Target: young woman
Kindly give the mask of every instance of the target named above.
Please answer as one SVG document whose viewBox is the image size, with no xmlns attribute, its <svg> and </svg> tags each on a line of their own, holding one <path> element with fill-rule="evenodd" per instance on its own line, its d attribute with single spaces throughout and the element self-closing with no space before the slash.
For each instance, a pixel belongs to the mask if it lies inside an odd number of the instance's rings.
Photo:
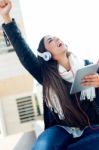
<svg viewBox="0 0 99 150">
<path fill-rule="evenodd" d="M 98 69 L 97 73 L 86 76 L 83 80 L 81 84 L 84 86 L 90 86 L 90 88 L 79 93 L 70 95 L 70 88 L 77 70 L 82 67 L 90 64 L 90 60 L 80 60 L 77 56 L 72 53 L 68 51 L 68 47 L 57 37 L 48 35 L 43 37 L 40 42 L 38 48 L 38 57 L 35 56 L 26 43 L 21 34 L 14 19 L 12 19 L 9 13 L 12 7 L 12 4 L 10 0 L 0 0 L 0 14 L 4 20 L 4 24 L 2 26 L 4 31 L 9 38 L 22 64 L 43 87 L 43 98 L 44 116 L 45 130 L 38 138 L 32 148 L 32 150 L 72 150 L 76 149 L 80 150 L 84 149 L 89 150 L 87 149 L 94 150 L 94 146 L 96 150 L 98 150 L 99 148 L 98 140 L 99 136 L 99 130 L 98 126 L 99 122 L 99 71 Z"/>
</svg>

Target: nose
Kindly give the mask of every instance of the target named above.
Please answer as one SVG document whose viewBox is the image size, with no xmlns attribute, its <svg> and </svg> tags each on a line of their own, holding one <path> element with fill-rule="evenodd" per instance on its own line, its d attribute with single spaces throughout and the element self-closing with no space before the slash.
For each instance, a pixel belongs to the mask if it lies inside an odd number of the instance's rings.
<svg viewBox="0 0 99 150">
<path fill-rule="evenodd" d="M 56 36 L 54 36 L 53 39 L 57 41 L 60 39 Z"/>
<path fill-rule="evenodd" d="M 56 41 L 59 41 L 61 39 L 57 38 L 56 37 Z"/>
</svg>

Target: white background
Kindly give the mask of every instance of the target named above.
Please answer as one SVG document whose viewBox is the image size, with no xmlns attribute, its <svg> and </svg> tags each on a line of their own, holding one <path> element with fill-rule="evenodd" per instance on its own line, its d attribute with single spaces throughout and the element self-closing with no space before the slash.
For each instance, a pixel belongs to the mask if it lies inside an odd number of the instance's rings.
<svg viewBox="0 0 99 150">
<path fill-rule="evenodd" d="M 35 53 L 39 42 L 42 37 L 47 34 L 55 35 L 59 37 L 61 39 L 69 46 L 69 50 L 79 55 L 83 58 L 87 58 L 91 60 L 96 62 L 99 58 L 99 7 L 99 1 L 97 0 L 27 0 L 20 0 L 21 7 L 25 25 L 27 36 L 27 41 L 28 43 Z"/>
</svg>

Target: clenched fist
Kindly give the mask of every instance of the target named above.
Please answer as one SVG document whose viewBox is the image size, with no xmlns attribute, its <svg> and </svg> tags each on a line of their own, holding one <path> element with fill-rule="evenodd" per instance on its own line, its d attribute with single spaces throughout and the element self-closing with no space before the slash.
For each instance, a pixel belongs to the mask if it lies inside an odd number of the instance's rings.
<svg viewBox="0 0 99 150">
<path fill-rule="evenodd" d="M 7 16 L 9 13 L 12 7 L 12 4 L 10 0 L 0 0 L 0 15 L 3 17 Z"/>
</svg>

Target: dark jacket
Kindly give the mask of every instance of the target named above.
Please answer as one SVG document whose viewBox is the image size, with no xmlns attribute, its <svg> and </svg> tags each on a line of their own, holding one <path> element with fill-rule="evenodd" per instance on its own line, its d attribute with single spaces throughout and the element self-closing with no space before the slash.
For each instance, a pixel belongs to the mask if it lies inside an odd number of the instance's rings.
<svg viewBox="0 0 99 150">
<path fill-rule="evenodd" d="M 23 38 L 20 31 L 17 26 L 15 20 L 13 19 L 11 23 L 5 24 L 2 25 L 3 29 L 7 35 L 13 46 L 15 50 L 18 57 L 22 64 L 36 80 L 41 84 L 43 84 L 43 82 L 41 70 L 41 65 L 37 58 L 26 43 L 26 42 Z M 85 100 L 81 102 L 80 103 L 81 107 L 82 107 L 89 117 L 91 123 L 95 124 L 99 124 L 99 107 L 98 109 L 99 103 L 99 90 L 97 87 L 96 89 L 96 97 L 94 101 L 94 103 L 89 101 L 90 100 Z M 43 102 L 44 112 L 44 117 L 45 129 L 54 125 L 59 124 L 63 124 L 62 122 L 58 117 L 58 116 L 55 112 L 50 110 L 47 106 L 45 102 Z M 70 83 L 63 80 L 67 87 L 68 93 L 69 93 L 71 85 Z M 77 101 L 75 99 L 75 95 L 69 95 L 71 100 L 73 101 Z M 91 63 L 87 60 L 85 60 L 85 65 L 87 65 Z M 79 98 L 80 93 L 78 93 L 77 96 Z M 99 74 L 99 69 L 98 72 Z"/>
</svg>

